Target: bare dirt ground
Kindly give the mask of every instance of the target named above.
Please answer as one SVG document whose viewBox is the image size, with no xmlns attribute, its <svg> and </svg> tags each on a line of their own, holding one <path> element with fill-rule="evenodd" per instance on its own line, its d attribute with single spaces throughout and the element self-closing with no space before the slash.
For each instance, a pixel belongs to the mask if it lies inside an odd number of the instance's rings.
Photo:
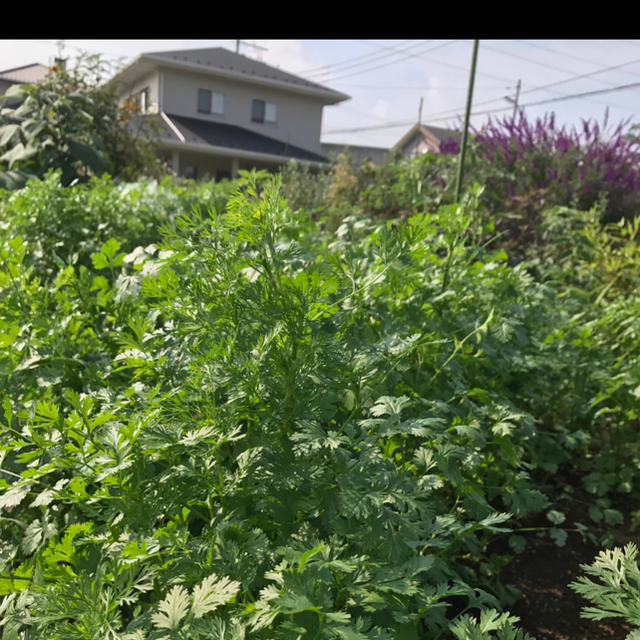
<svg viewBox="0 0 640 640">
<path fill-rule="evenodd" d="M 581 609 L 590 603 L 569 588 L 568 584 L 584 573 L 580 570 L 580 564 L 591 564 L 596 556 L 604 547 L 585 539 L 578 533 L 569 533 L 564 547 L 558 547 L 547 535 L 534 533 L 527 536 L 528 545 L 523 553 L 514 556 L 512 561 L 500 573 L 502 583 L 517 588 L 522 594 L 521 600 L 508 608 L 511 613 L 520 617 L 519 626 L 538 640 L 624 640 L 632 628 L 619 619 L 611 618 L 598 622 L 579 617 Z M 629 515 L 638 505 L 631 507 L 628 502 L 623 500 L 615 506 L 625 512 L 625 523 L 613 530 L 590 523 L 586 513 L 589 495 L 581 495 L 580 501 L 562 502 L 553 507 L 565 512 L 567 520 L 563 525 L 569 530 L 574 522 L 588 524 L 599 537 L 608 532 L 613 534 L 615 542 L 608 547 L 621 546 L 629 542 L 640 542 L 638 532 L 633 532 L 629 525 Z M 526 526 L 549 526 L 542 515 L 530 522 Z"/>
</svg>

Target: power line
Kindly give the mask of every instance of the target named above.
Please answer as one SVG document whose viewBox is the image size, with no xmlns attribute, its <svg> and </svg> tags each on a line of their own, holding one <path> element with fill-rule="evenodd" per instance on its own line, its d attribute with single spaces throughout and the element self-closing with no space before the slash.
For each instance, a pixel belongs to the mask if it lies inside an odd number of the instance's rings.
<svg viewBox="0 0 640 640">
<path fill-rule="evenodd" d="M 408 57 L 414 57 L 435 64 L 444 66 L 468 73 L 468 68 L 455 64 L 437 60 L 426 58 L 423 54 L 429 52 L 424 52 L 421 54 L 408 54 Z M 478 71 L 476 75 L 481 75 L 499 80 L 506 82 L 510 82 L 510 80 L 488 73 Z M 437 47 L 438 48 L 452 44 L 460 41 L 454 40 Z"/>
<path fill-rule="evenodd" d="M 587 59 L 583 57 L 574 55 L 566 52 L 562 52 L 540 44 L 528 41 L 521 41 L 528 45 L 551 53 L 556 55 L 560 55 L 593 65 L 600 67 L 602 69 L 600 63 Z M 623 70 L 621 72 L 631 75 L 638 76 L 639 74 L 631 71 Z"/>
<path fill-rule="evenodd" d="M 397 53 L 402 53 L 403 57 L 372 67 L 366 69 L 362 69 L 346 75 L 338 75 L 338 77 L 330 79 L 332 83 L 336 80 L 338 80 L 373 71 L 405 60 L 410 57 L 416 57 L 420 58 L 422 56 L 412 53 L 398 51 Z M 450 41 L 450 42 L 438 45 L 421 53 L 428 53 L 430 52 L 448 45 L 456 41 Z M 388 56 L 390 54 L 384 54 Z"/>
<path fill-rule="evenodd" d="M 445 91 L 465 91 L 467 87 L 434 87 L 412 86 L 402 86 L 386 85 L 382 86 L 376 85 L 356 85 L 344 82 L 332 80 L 331 84 L 348 84 L 349 87 L 360 89 L 371 90 L 415 91 L 416 92 Z M 482 89 L 504 89 L 504 85 L 494 85 L 490 86 L 484 85 Z"/>
<path fill-rule="evenodd" d="M 546 85 L 531 88 L 521 91 L 521 95 L 544 90 L 548 90 L 554 87 L 622 68 L 640 61 L 640 58 L 629 61 L 550 83 Z M 560 96 L 521 105 L 520 108 L 564 101 L 569 99 L 584 98 L 614 91 L 620 91 L 640 86 L 640 83 L 631 83 L 624 85 L 598 90 Z M 339 133 L 348 133 L 389 128 L 395 128 L 408 125 L 413 122 L 404 120 L 368 127 L 356 127 L 325 132 L 326 134 Z M 452 119 L 459 115 L 461 108 L 458 108 L 426 116 L 433 121 L 438 121 Z M 501 107 L 472 113 L 473 116 L 484 115 L 506 111 L 512 107 Z M 475 107 L 497 102 L 503 98 L 496 98 L 476 103 Z M 617 107 L 622 109 L 630 110 L 626 107 Z"/>
<path fill-rule="evenodd" d="M 521 96 L 527 94 L 537 91 L 548 90 L 555 87 L 582 79 L 589 78 L 611 71 L 621 69 L 626 66 L 640 62 L 640 58 L 599 69 L 588 73 L 580 74 L 544 85 L 527 89 L 521 91 Z M 434 117 L 439 120 L 448 119 L 455 116 L 459 112 L 461 108 L 457 108 L 434 114 Z M 501 101 L 504 98 L 499 98 L 491 99 L 476 103 L 476 107 Z M 475 115 L 484 115 L 482 114 L 504 111 L 511 107 L 499 108 L 472 114 Z M 389 128 L 393 128 L 401 126 L 406 126 L 407 121 L 389 123 Z M 562 95 L 557 98 L 549 99 L 555 102 L 565 99 L 571 99 L 572 95 Z M 447 66 L 452 66 L 455 68 L 462 68 L 448 63 L 443 63 Z M 597 95 L 586 92 L 583 97 L 590 95 Z M 544 104 L 546 101 L 541 101 L 534 104 Z M 413 54 L 409 57 L 422 57 L 417 55 Z M 358 130 L 366 130 L 366 128 L 358 128 Z M 626 110 L 626 107 L 618 107 Z M 529 106 L 525 104 L 521 107 Z M 348 132 L 352 132 L 351 128 Z M 583 94 L 576 94 L 579 96 Z"/>
<path fill-rule="evenodd" d="M 467 68 L 459 65 L 439 60 L 429 59 L 423 54 L 428 53 L 460 41 L 452 40 L 436 46 L 429 50 L 416 53 L 409 53 L 409 50 L 421 45 L 428 43 L 428 41 L 419 43 L 403 50 L 388 46 L 384 47 L 386 49 L 396 53 L 400 53 L 404 54 L 405 58 L 412 57 L 429 62 L 433 64 L 448 67 L 459 71 L 468 72 Z M 344 78 L 378 69 L 385 65 L 380 66 L 361 71 L 356 73 L 344 75 L 338 75 L 338 77 L 327 80 L 332 83 L 340 81 Z M 488 77 L 499 80 L 503 82 L 510 82 L 510 80 L 490 73 L 478 71 L 477 75 Z M 364 41 L 375 46 L 375 43 Z M 305 73 L 304 71 L 299 71 L 298 74 Z M 367 62 L 372 62 L 375 60 L 368 60 Z M 347 70 L 343 68 L 341 71 Z M 401 59 L 394 62 L 401 61 Z"/>
<path fill-rule="evenodd" d="M 377 120 L 383 123 L 383 118 L 369 112 L 364 112 L 360 110 L 346 105 L 342 105 L 341 109 L 355 113 L 359 115 Z"/>
<path fill-rule="evenodd" d="M 618 70 L 625 66 L 632 64 L 640 63 L 640 59 L 634 59 L 634 60 L 603 68 L 595 71 L 582 74 L 566 79 L 550 83 L 546 85 L 531 88 L 524 91 L 521 93 L 530 93 L 536 91 L 543 90 L 560 85 L 601 74 L 609 71 Z"/>
<path fill-rule="evenodd" d="M 315 77 L 326 76 L 333 73 L 340 74 L 350 69 L 374 63 L 387 58 L 389 53 L 377 51 L 368 53 L 364 56 L 359 56 L 351 60 L 347 60 L 333 65 L 326 65 L 323 71 L 316 71 L 298 72 L 303 74 L 308 77 Z M 416 48 L 424 46 L 430 42 L 420 41 L 402 49 L 396 50 L 396 54 L 403 54 Z M 353 61 L 360 59 L 358 62 Z"/>
<path fill-rule="evenodd" d="M 603 68 L 596 71 L 590 72 L 562 80 L 553 82 L 546 85 L 535 87 L 521 91 L 520 95 L 531 93 L 537 91 L 548 90 L 559 85 L 566 84 L 578 80 L 594 76 L 608 71 L 617 70 L 622 67 L 640 62 L 640 59 L 633 60 Z M 461 107 L 433 114 L 438 119 L 445 119 L 460 111 Z M 495 98 L 476 103 L 475 107 L 481 106 L 500 101 L 504 98 Z M 564 94 L 557 98 L 551 100 L 557 101 L 563 98 L 570 98 L 571 95 Z M 506 110 L 499 107 L 496 112 Z M 491 111 L 481 112 L 481 114 L 493 112 Z M 624 109 L 629 109 L 626 107 L 618 107 Z M 440 114 L 445 114 L 441 118 Z M 520 105 L 524 107 L 528 105 Z M 544 102 L 538 103 L 543 104 Z"/>
<path fill-rule="evenodd" d="M 636 82 L 617 86 L 606 89 L 594 90 L 571 95 L 558 97 L 531 103 L 521 106 L 537 106 L 537 105 L 555 102 L 571 99 L 612 92 L 621 91 L 633 88 L 640 88 L 640 82 Z"/>
<path fill-rule="evenodd" d="M 434 113 L 436 114 L 431 114 L 430 118 L 443 119 L 456 116 L 462 108 L 457 108 Z M 492 99 L 476 103 L 475 108 L 504 100 L 504 97 L 500 98 Z M 558 101 L 573 97 L 569 94 L 561 94 L 557 97 L 549 100 Z M 607 106 L 616 106 L 622 109 L 627 109 L 629 108 L 618 105 L 611 105 L 611 103 L 602 103 L 604 102 L 590 100 L 591 102 L 595 102 Z M 511 107 L 503 107 L 494 109 L 495 112 L 509 109 Z M 492 109 L 484 112 L 477 112 L 471 115 L 491 113 Z M 522 104 L 519 108 L 523 108 L 530 105 Z M 544 100 L 539 103 L 528 103 L 531 104 L 542 104 L 546 101 Z M 523 93 L 527 93 L 524 91 L 520 91 L 520 97 Z"/>
<path fill-rule="evenodd" d="M 605 89 L 590 91 L 547 99 L 520 105 L 521 109 L 528 107 L 559 102 L 567 100 L 586 97 L 587 96 L 625 90 L 640 87 L 640 82 L 636 82 Z M 508 110 L 512 107 L 505 107 L 479 112 L 475 112 L 471 115 L 485 115 Z M 437 117 L 427 116 L 432 120 L 442 120 L 450 118 L 450 116 Z"/>
<path fill-rule="evenodd" d="M 377 130 L 395 128 L 404 127 L 415 124 L 415 119 L 407 120 L 392 122 L 384 124 L 350 128 L 330 130 L 323 132 L 325 135 L 340 133 L 348 133 L 364 131 Z"/>
<path fill-rule="evenodd" d="M 357 56 L 338 62 L 302 70 L 294 73 L 307 75 L 308 73 L 313 75 L 325 69 L 330 70 L 360 60 L 379 56 L 380 52 L 368 52 L 368 53 Z M 408 48 L 419 46 L 415 44 Z M 408 39 L 404 44 L 409 41 Z"/>
<path fill-rule="evenodd" d="M 550 103 L 559 102 L 571 99 L 582 98 L 587 96 L 626 90 L 640 87 L 640 82 L 636 82 L 605 89 L 602 89 L 574 94 L 547 99 L 520 105 L 521 109 L 526 107 L 537 106 Z M 377 129 L 394 128 L 402 126 L 406 126 L 413 123 L 413 121 L 396 122 L 365 127 L 359 127 L 329 131 L 325 132 L 326 134 L 341 133 L 350 133 Z M 483 115 L 511 110 L 512 106 L 507 106 L 499 108 L 486 110 L 479 112 L 475 111 L 470 115 L 474 116 Z M 437 113 L 425 117 L 431 121 L 438 121 L 452 119 L 456 116 L 451 114 L 439 116 Z"/>
<path fill-rule="evenodd" d="M 506 52 L 491 46 L 483 43 L 483 48 L 508 57 L 515 58 L 522 60 L 531 64 L 548 68 L 565 73 L 573 75 L 575 72 L 566 70 L 566 69 L 557 66 L 542 62 L 533 60 L 515 53 L 510 52 Z"/>
</svg>

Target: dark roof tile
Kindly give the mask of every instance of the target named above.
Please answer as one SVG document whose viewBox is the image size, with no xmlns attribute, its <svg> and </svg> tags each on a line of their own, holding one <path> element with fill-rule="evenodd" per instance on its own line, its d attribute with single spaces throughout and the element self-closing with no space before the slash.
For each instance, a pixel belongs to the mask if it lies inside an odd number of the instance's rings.
<svg viewBox="0 0 640 640">
<path fill-rule="evenodd" d="M 318 162 L 328 162 L 326 157 L 308 150 L 277 140 L 235 125 L 203 120 L 171 114 L 166 114 L 184 137 L 187 143 L 203 144 L 271 155 L 280 156 L 284 159 L 292 158 L 300 160 Z M 175 139 L 175 134 L 160 117 L 156 117 L 161 126 L 161 135 Z"/>
<path fill-rule="evenodd" d="M 144 55 L 177 60 L 179 55 L 186 61 L 218 68 L 233 70 L 238 72 L 268 79 L 274 79 L 282 82 L 286 82 L 303 87 L 311 88 L 332 93 L 339 93 L 328 88 L 246 56 L 219 47 L 215 48 L 172 51 L 151 52 Z"/>
</svg>

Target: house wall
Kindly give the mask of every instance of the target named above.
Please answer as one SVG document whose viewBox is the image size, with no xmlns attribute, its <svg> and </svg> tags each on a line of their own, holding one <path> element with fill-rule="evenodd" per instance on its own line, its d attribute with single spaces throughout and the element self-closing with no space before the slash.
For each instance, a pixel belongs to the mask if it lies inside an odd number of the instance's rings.
<svg viewBox="0 0 640 640">
<path fill-rule="evenodd" d="M 162 110 L 167 113 L 236 125 L 279 140 L 321 154 L 320 135 L 323 104 L 317 99 L 255 84 L 216 77 L 204 74 L 182 72 L 166 69 L 162 71 Z M 198 113 L 197 98 L 199 88 L 210 90 L 224 95 L 224 115 Z M 277 108 L 277 123 L 256 123 L 251 121 L 252 99 L 259 99 L 275 104 Z"/>
<path fill-rule="evenodd" d="M 429 152 L 434 153 L 438 153 L 438 148 L 422 136 L 415 135 L 405 144 L 401 150 L 402 155 L 409 156 L 420 155 Z"/>
<path fill-rule="evenodd" d="M 150 73 L 131 85 L 120 89 L 120 94 L 123 100 L 134 96 L 146 87 L 149 87 L 149 107 L 148 112 L 156 113 L 159 111 L 160 93 L 160 74 L 157 70 Z"/>
</svg>

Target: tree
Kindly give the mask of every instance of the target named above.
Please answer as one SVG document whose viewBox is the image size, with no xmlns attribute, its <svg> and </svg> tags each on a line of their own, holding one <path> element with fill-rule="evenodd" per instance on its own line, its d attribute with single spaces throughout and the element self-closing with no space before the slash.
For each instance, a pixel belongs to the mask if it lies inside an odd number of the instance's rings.
<svg viewBox="0 0 640 640">
<path fill-rule="evenodd" d="M 42 178 L 50 169 L 61 169 L 63 185 L 86 180 L 91 176 L 106 172 L 120 180 L 130 181 L 145 176 L 159 175 L 163 170 L 152 137 L 136 117 L 136 108 L 133 104 L 118 105 L 116 87 L 103 81 L 113 72 L 113 66 L 95 55 L 84 55 L 79 57 L 73 67 L 54 65 L 47 76 L 37 84 L 11 87 L 4 97 L 0 111 L 0 188 L 19 188 L 30 177 Z"/>
</svg>

